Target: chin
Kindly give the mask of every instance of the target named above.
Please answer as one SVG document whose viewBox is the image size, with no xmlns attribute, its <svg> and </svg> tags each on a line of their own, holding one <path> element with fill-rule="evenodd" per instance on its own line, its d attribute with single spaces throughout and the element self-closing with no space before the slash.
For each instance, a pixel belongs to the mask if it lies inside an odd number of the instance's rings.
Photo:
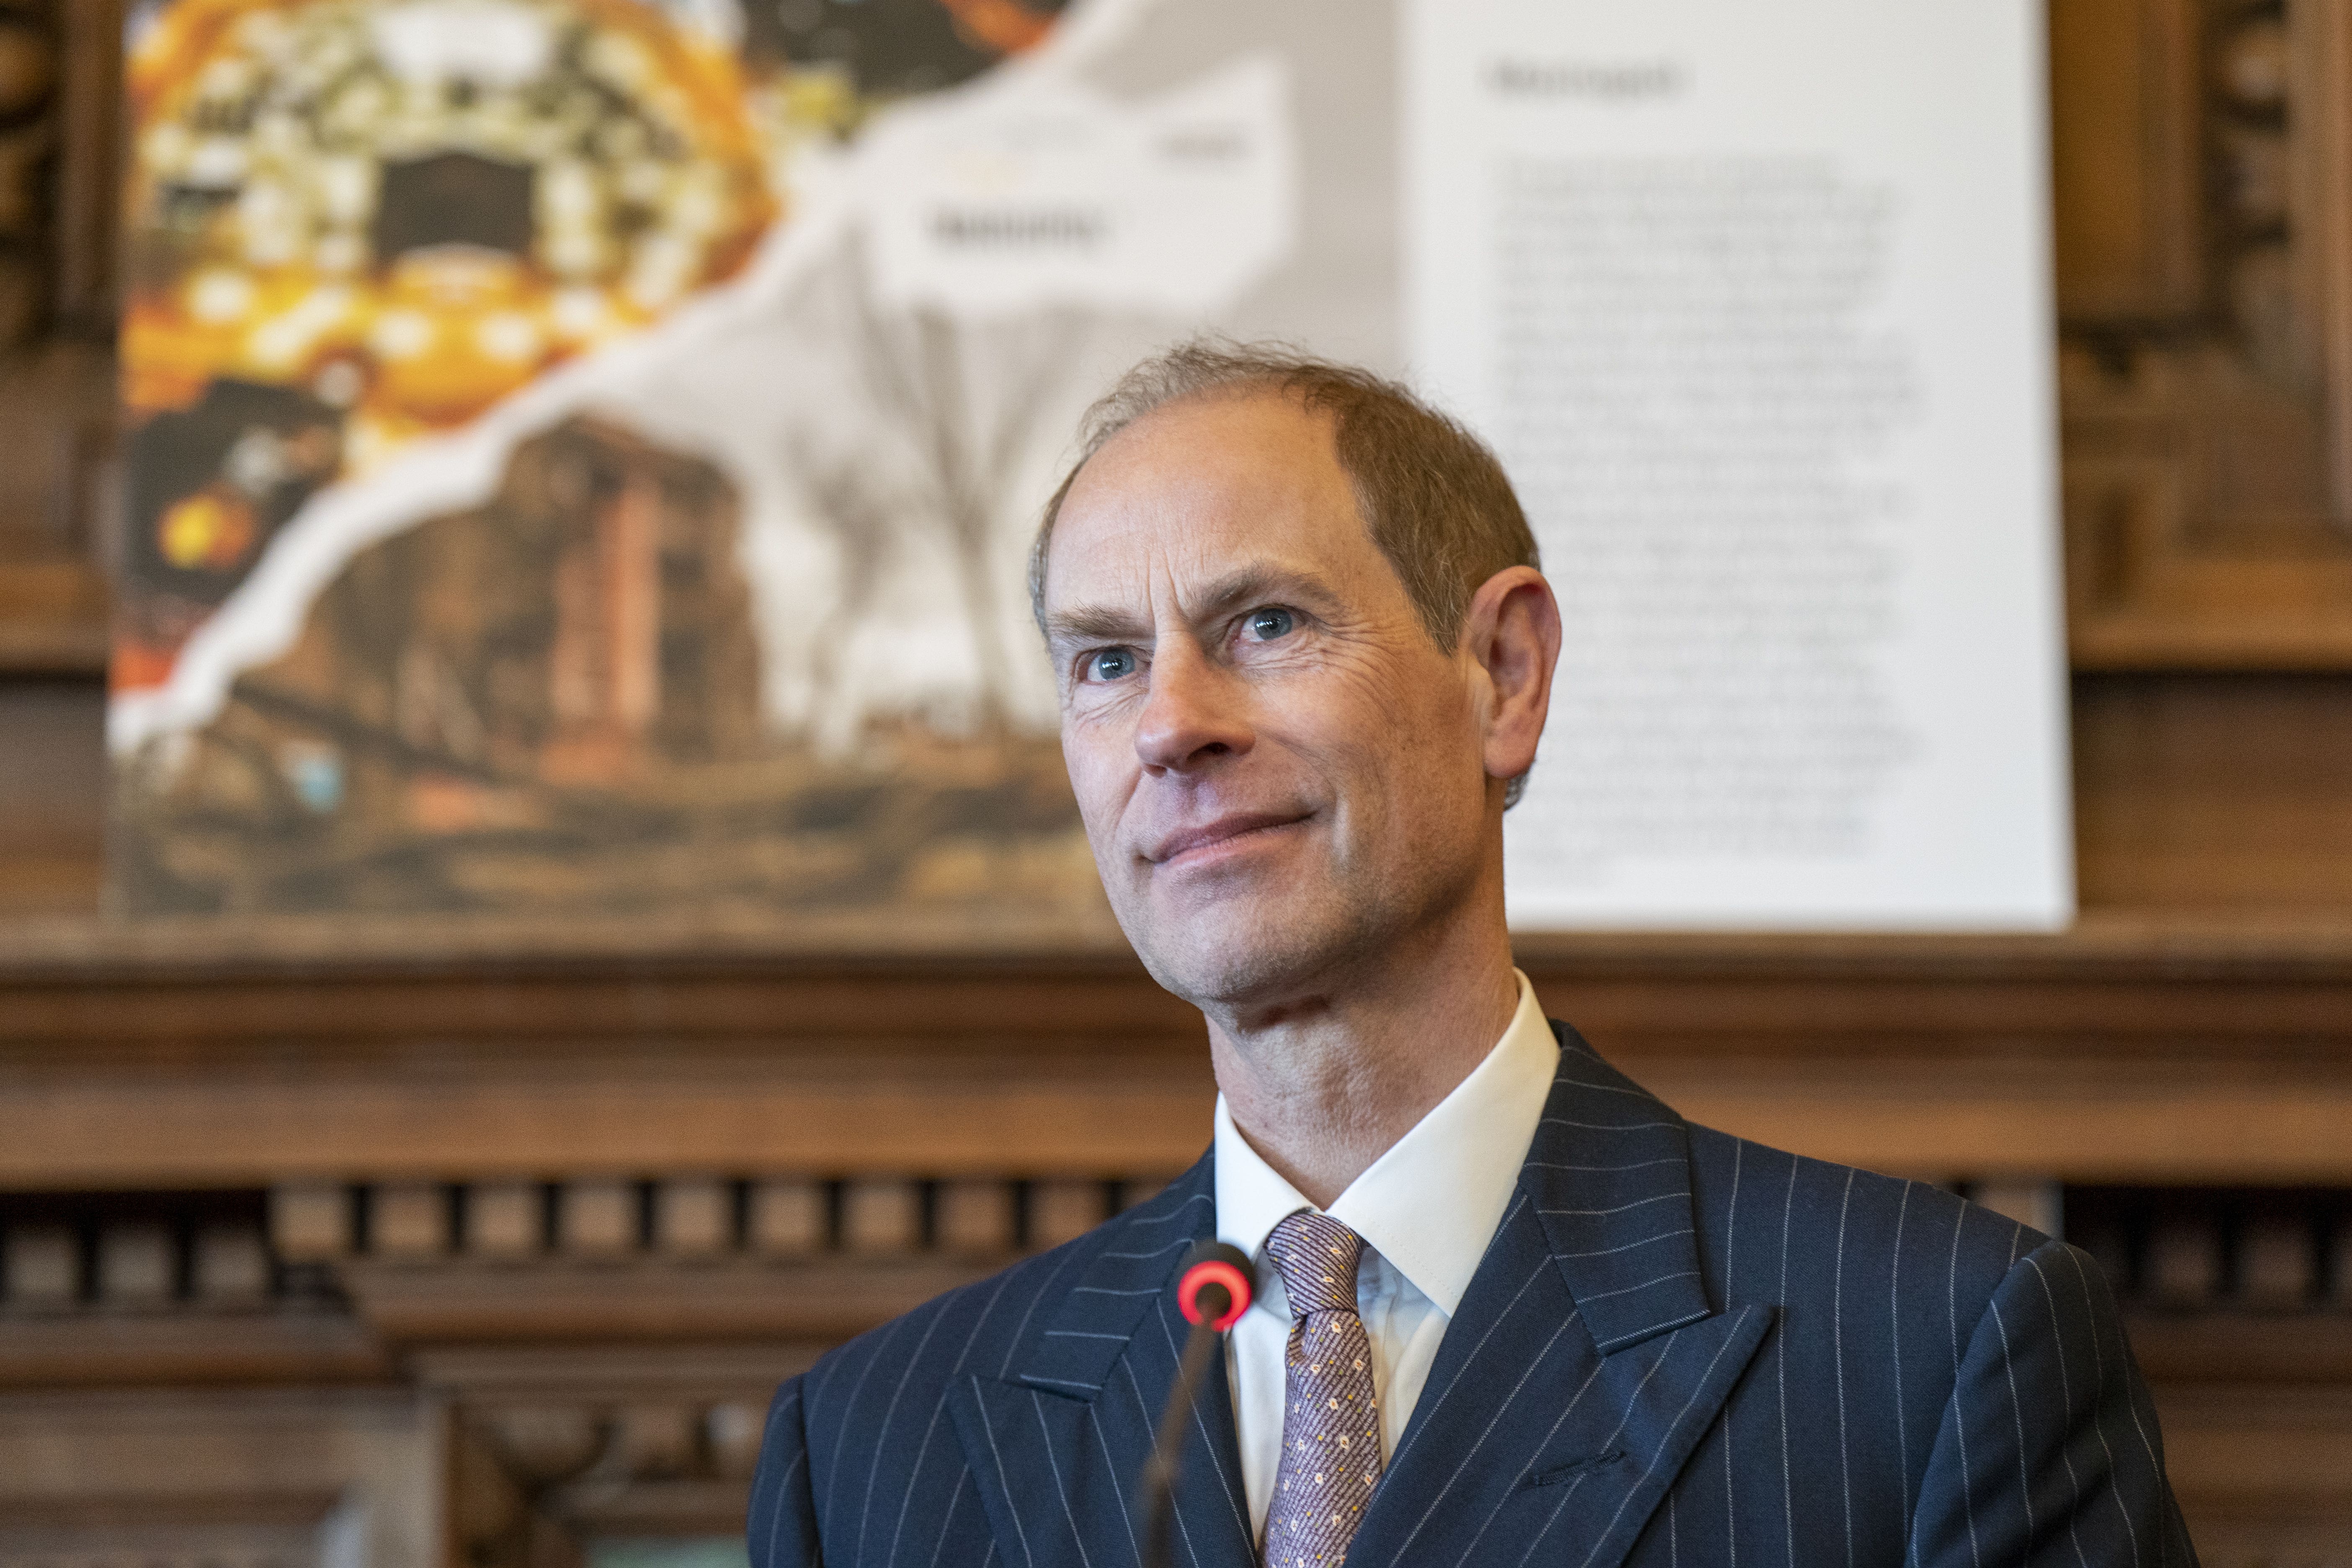
<svg viewBox="0 0 2352 1568">
<path fill-rule="evenodd" d="M 1238 900 L 1204 908 L 1151 911 L 1139 921 L 1120 917 L 1130 941 L 1154 979 L 1172 994 L 1201 1007 L 1231 1007 L 1266 1004 L 1308 987 L 1364 952 L 1367 921 L 1338 916 L 1333 900 L 1287 899 L 1277 907 L 1234 907 Z"/>
</svg>

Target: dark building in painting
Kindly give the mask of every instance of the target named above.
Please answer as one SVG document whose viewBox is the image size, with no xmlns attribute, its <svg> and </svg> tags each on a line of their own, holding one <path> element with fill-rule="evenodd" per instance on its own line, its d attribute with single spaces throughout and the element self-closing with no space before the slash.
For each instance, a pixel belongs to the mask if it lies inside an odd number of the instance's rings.
<svg viewBox="0 0 2352 1568">
<path fill-rule="evenodd" d="M 119 889 L 130 907 L 149 911 L 673 909 L 725 905 L 854 909 L 984 900 L 1091 908 L 1084 847 L 1052 743 L 940 741 L 911 727 L 876 734 L 860 754 L 833 759 L 781 735 L 761 713 L 759 663 L 730 487 L 714 468 L 592 422 L 573 422 L 520 447 L 497 495 L 486 507 L 427 521 L 360 552 L 315 604 L 293 649 L 241 677 L 218 718 L 120 775 L 117 809 Z"/>
</svg>

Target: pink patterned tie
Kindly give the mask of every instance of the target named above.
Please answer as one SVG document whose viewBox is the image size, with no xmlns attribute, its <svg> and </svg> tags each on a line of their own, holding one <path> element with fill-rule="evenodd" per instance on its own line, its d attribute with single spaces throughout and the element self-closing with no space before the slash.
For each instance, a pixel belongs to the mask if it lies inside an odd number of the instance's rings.
<svg viewBox="0 0 2352 1568">
<path fill-rule="evenodd" d="M 1360 1237 L 1327 1215 L 1301 1210 L 1282 1220 L 1268 1238 L 1267 1250 L 1282 1278 L 1293 1319 L 1286 1356 L 1284 1432 L 1275 1492 L 1268 1510 L 1263 1555 L 1266 1568 L 1339 1568 L 1381 1475 L 1381 1462 L 1370 1341 L 1357 1308 L 1357 1274 L 1363 1246 Z"/>
</svg>

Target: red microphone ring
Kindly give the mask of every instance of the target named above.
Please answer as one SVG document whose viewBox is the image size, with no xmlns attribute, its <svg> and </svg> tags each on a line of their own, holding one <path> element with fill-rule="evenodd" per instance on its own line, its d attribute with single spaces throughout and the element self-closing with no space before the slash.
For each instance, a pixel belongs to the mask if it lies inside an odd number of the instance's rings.
<svg viewBox="0 0 2352 1568">
<path fill-rule="evenodd" d="M 1241 1270 L 1220 1259 L 1207 1259 L 1186 1271 L 1179 1285 L 1179 1305 L 1189 1322 L 1200 1323 L 1203 1316 L 1197 1299 L 1202 1289 L 1212 1282 L 1225 1287 L 1229 1299 L 1229 1307 L 1212 1326 L 1219 1332 L 1228 1331 L 1248 1309 L 1252 1296 L 1252 1282 Z"/>
</svg>

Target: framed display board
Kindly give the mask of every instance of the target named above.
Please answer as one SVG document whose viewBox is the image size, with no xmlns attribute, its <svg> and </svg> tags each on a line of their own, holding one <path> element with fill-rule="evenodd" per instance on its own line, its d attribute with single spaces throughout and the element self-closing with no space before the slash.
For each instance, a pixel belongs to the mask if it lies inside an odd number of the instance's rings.
<svg viewBox="0 0 2352 1568">
<path fill-rule="evenodd" d="M 156 0 L 131 22 L 123 363 L 126 563 L 114 648 L 112 902 L 126 914 L 354 913 L 838 920 L 977 931 L 1110 930 L 1057 754 L 1055 706 L 1021 584 L 1027 542 L 1084 406 L 1133 358 L 1198 330 L 1281 339 L 1415 379 L 1497 443 L 1528 501 L 1572 626 L 1551 740 L 1510 829 L 1516 911 L 1525 923 L 2048 924 L 2067 906 L 2034 62 L 2021 7 L 1959 8 L 1915 37 L 1824 0 L 1761 26 L 1700 4 L 1612 19 L 1603 8 L 1000 0 Z M 1748 269 L 1660 268 L 1727 245 Z M 1844 71 L 1825 38 L 1873 59 Z"/>
</svg>

